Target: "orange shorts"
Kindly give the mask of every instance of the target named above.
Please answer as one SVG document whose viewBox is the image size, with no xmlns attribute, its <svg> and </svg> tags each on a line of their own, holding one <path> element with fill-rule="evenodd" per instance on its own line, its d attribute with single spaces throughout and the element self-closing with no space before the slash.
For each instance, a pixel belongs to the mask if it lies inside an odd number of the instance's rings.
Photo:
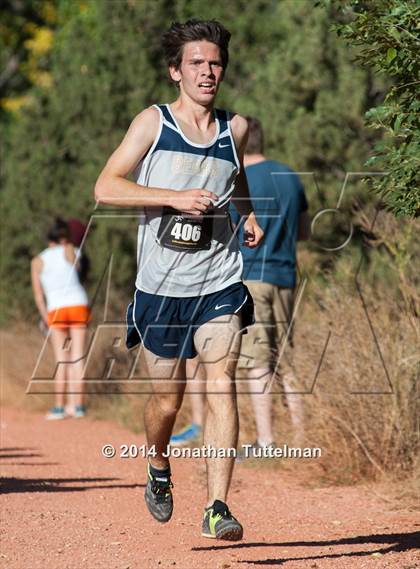
<svg viewBox="0 0 420 569">
<path fill-rule="evenodd" d="M 87 325 L 90 319 L 90 312 L 88 306 L 84 305 L 78 306 L 62 307 L 48 312 L 48 326 L 55 328 L 83 327 Z"/>
</svg>

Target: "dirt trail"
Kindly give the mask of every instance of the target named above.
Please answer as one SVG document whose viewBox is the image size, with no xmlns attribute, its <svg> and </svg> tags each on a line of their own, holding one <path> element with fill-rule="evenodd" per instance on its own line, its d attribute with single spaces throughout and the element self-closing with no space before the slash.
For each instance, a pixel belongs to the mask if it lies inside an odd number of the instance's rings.
<svg viewBox="0 0 420 569">
<path fill-rule="evenodd" d="M 346 488 L 338 487 L 315 489 L 300 485 L 295 473 L 240 464 L 236 468 L 229 503 L 233 512 L 243 523 L 245 530 L 244 541 L 235 544 L 208 540 L 200 537 L 201 516 L 205 498 L 204 464 L 200 459 L 176 459 L 172 461 L 175 487 L 175 512 L 170 524 L 160 525 L 149 516 L 144 503 L 145 459 L 107 459 L 101 456 L 101 447 L 110 442 L 117 448 L 122 444 L 143 444 L 145 439 L 111 423 L 89 419 L 46 422 L 41 415 L 7 409 L 2 412 L 1 424 L 2 506 L 1 510 L 2 540 L 0 567 L 7 569 L 174 569 L 233 569 L 257 567 L 314 568 L 380 568 L 413 569 L 420 566 L 420 554 L 415 548 L 420 542 L 420 520 L 417 512 L 392 509 L 391 503 L 382 499 L 369 487 Z"/>
</svg>

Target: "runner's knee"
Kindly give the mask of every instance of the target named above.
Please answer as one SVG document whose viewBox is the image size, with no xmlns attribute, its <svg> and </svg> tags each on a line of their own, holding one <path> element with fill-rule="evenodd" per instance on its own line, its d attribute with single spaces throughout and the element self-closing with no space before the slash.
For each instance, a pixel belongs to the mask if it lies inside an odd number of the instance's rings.
<svg viewBox="0 0 420 569">
<path fill-rule="evenodd" d="M 180 408 L 182 403 L 182 399 L 179 395 L 173 394 L 153 394 L 153 399 L 155 404 L 159 409 L 160 412 L 165 416 L 172 416 L 176 415 Z"/>
</svg>

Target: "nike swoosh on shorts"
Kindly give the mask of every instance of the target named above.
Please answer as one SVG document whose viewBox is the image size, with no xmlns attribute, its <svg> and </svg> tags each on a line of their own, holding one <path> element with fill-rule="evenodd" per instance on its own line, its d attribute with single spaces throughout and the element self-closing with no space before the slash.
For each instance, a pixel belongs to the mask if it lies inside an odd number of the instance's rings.
<svg viewBox="0 0 420 569">
<path fill-rule="evenodd" d="M 221 306 L 217 305 L 215 306 L 215 310 L 218 310 L 224 307 L 231 306 L 233 305 L 229 304 L 222 304 L 224 305 L 219 305 Z"/>
</svg>

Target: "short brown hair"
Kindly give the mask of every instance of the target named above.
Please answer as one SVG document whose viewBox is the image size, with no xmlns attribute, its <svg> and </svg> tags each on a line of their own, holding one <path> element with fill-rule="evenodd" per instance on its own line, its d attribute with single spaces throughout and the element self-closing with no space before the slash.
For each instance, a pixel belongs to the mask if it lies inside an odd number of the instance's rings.
<svg viewBox="0 0 420 569">
<path fill-rule="evenodd" d="M 245 152 L 247 154 L 262 154 L 264 151 L 264 135 L 262 126 L 259 120 L 251 116 L 247 116 L 246 119 L 248 123 L 249 129 L 249 135 L 247 144 Z"/>
<path fill-rule="evenodd" d="M 174 22 L 169 29 L 162 35 L 162 44 L 166 60 L 168 67 L 174 67 L 177 71 L 181 64 L 183 53 L 183 47 L 186 43 L 194 41 L 208 41 L 219 46 L 223 69 L 226 70 L 229 58 L 228 47 L 231 35 L 229 31 L 221 24 L 215 20 L 204 21 L 202 20 L 190 19 L 184 23 Z"/>
</svg>

